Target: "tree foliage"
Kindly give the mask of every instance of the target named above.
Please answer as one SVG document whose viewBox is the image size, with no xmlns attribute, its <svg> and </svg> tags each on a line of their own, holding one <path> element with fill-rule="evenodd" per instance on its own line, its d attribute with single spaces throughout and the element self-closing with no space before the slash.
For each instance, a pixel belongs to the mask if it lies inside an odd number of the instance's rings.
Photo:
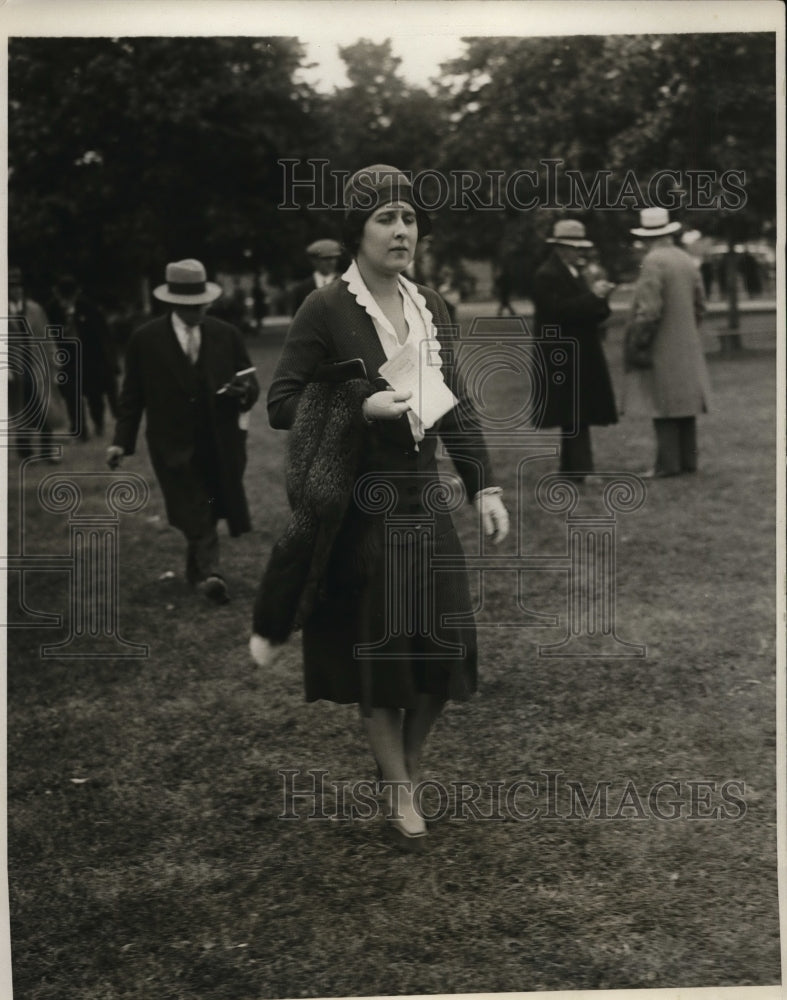
<svg viewBox="0 0 787 1000">
<path fill-rule="evenodd" d="M 327 160 L 327 170 L 351 172 L 378 161 L 417 173 L 423 170 L 493 172 L 506 177 L 524 169 L 536 172 L 530 187 L 539 207 L 524 210 L 503 194 L 491 211 L 456 204 L 439 213 L 433 242 L 437 259 L 488 258 L 525 276 L 533 270 L 555 217 L 571 213 L 583 219 L 613 268 L 621 266 L 638 205 L 637 182 L 647 203 L 647 182 L 657 171 L 675 171 L 674 192 L 685 200 L 674 216 L 708 233 L 739 241 L 756 235 L 775 218 L 775 38 L 771 33 L 466 39 L 465 54 L 445 65 L 433 92 L 408 84 L 389 43 L 360 39 L 341 48 L 349 83 L 323 95 L 297 80 L 305 48 L 294 38 L 14 38 L 9 47 L 9 239 L 11 259 L 44 284 L 60 269 L 73 270 L 100 289 L 128 292 L 142 275 L 159 281 L 166 260 L 200 255 L 210 267 L 264 266 L 276 280 L 290 277 L 306 264 L 302 249 L 315 236 L 339 236 L 341 212 L 308 208 L 308 196 L 293 211 L 282 211 L 283 160 Z M 691 211 L 685 204 L 693 170 L 713 173 L 712 192 L 718 196 L 724 171 L 737 171 L 744 178 L 745 204 Z M 572 189 L 591 193 L 602 178 L 615 204 L 599 204 L 590 196 L 571 204 Z M 341 196 L 340 186 L 326 193 L 329 204 Z M 491 186 L 478 196 L 492 198 Z"/>
<path fill-rule="evenodd" d="M 9 74 L 10 256 L 43 283 L 58 269 L 75 270 L 98 287 L 119 289 L 146 273 L 159 281 L 166 260 L 200 255 L 211 268 L 234 264 L 250 251 L 250 259 L 274 268 L 288 248 L 299 243 L 296 221 L 277 212 L 280 184 L 278 157 L 302 153 L 300 136 L 309 134 L 314 102 L 309 90 L 292 82 L 302 58 L 302 46 L 294 39 L 197 38 L 25 39 L 11 41 Z"/>
<path fill-rule="evenodd" d="M 461 166 L 479 171 L 533 169 L 540 175 L 534 190 L 540 209 L 532 211 L 507 210 L 478 227 L 460 212 L 447 219 L 454 239 L 464 243 L 475 233 L 474 245 L 482 256 L 508 256 L 513 252 L 533 262 L 555 217 L 568 212 L 584 219 L 608 257 L 619 257 L 637 208 L 649 203 L 648 181 L 661 170 L 675 171 L 676 179 L 661 189 L 665 196 L 672 186 L 678 218 L 713 234 L 734 232 L 739 239 L 754 236 L 775 214 L 775 40 L 771 33 L 650 36 L 575 36 L 556 38 L 468 38 L 466 53 L 446 66 L 445 102 L 450 110 L 451 130 L 442 148 L 441 163 L 445 171 Z M 718 197 L 722 174 L 733 169 L 745 177 L 746 204 L 730 208 L 688 210 L 693 170 L 715 175 L 711 191 Z M 609 204 L 576 203 L 566 175 L 575 170 L 588 192 L 603 172 L 608 172 Z M 560 160 L 556 194 L 550 191 L 545 160 Z"/>
</svg>

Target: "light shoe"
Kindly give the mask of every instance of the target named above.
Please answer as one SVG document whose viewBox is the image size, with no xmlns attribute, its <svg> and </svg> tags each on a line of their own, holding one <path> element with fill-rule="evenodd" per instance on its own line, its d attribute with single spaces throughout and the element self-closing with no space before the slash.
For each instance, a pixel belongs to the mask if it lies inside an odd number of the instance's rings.
<svg viewBox="0 0 787 1000">
<path fill-rule="evenodd" d="M 427 848 L 427 830 L 416 832 L 411 832 L 405 829 L 399 820 L 389 819 L 386 826 L 386 837 L 389 843 L 397 850 L 412 854 L 424 852 Z"/>
<path fill-rule="evenodd" d="M 412 814 L 411 818 L 421 822 L 416 828 L 406 826 L 405 817 L 399 809 L 398 804 L 399 795 L 397 793 L 397 810 L 393 808 L 394 784 L 382 783 L 380 798 L 385 804 L 388 815 L 386 822 L 386 837 L 389 843 L 397 849 L 409 853 L 422 853 L 426 848 L 428 831 L 422 817 L 415 810 L 412 803 Z"/>
</svg>

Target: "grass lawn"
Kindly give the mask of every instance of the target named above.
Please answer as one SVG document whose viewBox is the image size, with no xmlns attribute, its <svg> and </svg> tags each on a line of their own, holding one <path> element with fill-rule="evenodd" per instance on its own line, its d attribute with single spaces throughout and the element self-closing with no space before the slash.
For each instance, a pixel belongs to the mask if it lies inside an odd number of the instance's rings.
<svg viewBox="0 0 787 1000">
<path fill-rule="evenodd" d="M 65 639 L 71 611 L 64 572 L 27 573 L 24 594 L 28 608 L 63 615 L 63 627 L 8 630 L 8 779 L 9 871 L 15 994 L 24 1000 L 236 1000 L 279 997 L 778 984 L 780 978 L 776 869 L 775 758 L 775 354 L 758 348 L 734 360 L 710 360 L 716 407 L 700 421 L 700 472 L 650 484 L 641 509 L 617 516 L 617 634 L 648 649 L 646 658 L 545 657 L 538 647 L 560 640 L 566 629 L 566 575 L 557 569 L 522 576 L 496 572 L 483 585 L 480 694 L 470 703 L 449 706 L 429 743 L 426 776 L 445 782 L 533 782 L 517 801 L 521 811 L 541 807 L 532 820 L 503 809 L 498 820 L 444 818 L 433 825 L 426 855 L 405 857 L 384 846 L 381 820 L 283 819 L 283 770 L 323 769 L 337 782 L 371 777 L 372 767 L 354 708 L 303 703 L 297 638 L 267 673 L 252 667 L 246 653 L 252 597 L 269 549 L 288 521 L 282 473 L 284 435 L 268 430 L 261 405 L 252 420 L 246 481 L 256 530 L 242 539 L 221 538 L 233 602 L 223 608 L 206 607 L 183 583 L 184 542 L 167 524 L 144 448 L 123 469 L 149 478 L 152 495 L 143 510 L 119 517 L 119 628 L 124 639 L 150 647 L 146 658 L 104 659 L 41 657 L 41 646 Z M 102 442 L 69 445 L 59 469 L 33 463 L 21 483 L 13 456 L 9 479 L 10 550 L 16 550 L 21 514 L 28 553 L 68 554 L 68 516 L 43 510 L 36 489 L 45 475 L 87 470 L 86 501 L 100 509 L 106 484 Z M 558 556 L 565 552 L 566 515 L 544 510 L 535 499 L 536 481 L 556 466 L 551 456 L 520 464 L 522 452 L 497 450 L 497 472 L 518 523 L 504 550 Z M 643 471 L 653 458 L 650 425 L 626 420 L 592 432 L 598 470 Z M 608 790 L 609 817 L 570 815 L 569 782 Z M 478 551 L 476 520 L 469 506 L 455 516 L 469 555 Z M 276 344 L 251 348 L 265 389 L 279 349 Z M 514 408 L 518 381 L 501 376 L 494 385 L 494 406 Z M 590 480 L 583 490 L 582 511 L 601 512 L 601 484 Z M 329 785 L 315 803 L 328 818 L 341 810 Z M 617 385 L 620 330 L 612 330 L 607 348 Z M 12 620 L 19 620 L 14 574 L 9 579 Z M 520 613 L 531 628 L 497 628 Z M 655 800 L 650 790 L 673 781 Z M 559 617 L 550 626 L 535 613 Z"/>
</svg>

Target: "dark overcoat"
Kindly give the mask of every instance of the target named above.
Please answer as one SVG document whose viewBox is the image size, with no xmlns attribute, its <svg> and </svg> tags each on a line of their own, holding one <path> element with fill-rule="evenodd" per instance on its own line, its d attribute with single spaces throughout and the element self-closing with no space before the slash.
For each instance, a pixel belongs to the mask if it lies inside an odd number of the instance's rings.
<svg viewBox="0 0 787 1000">
<path fill-rule="evenodd" d="M 57 298 L 53 299 L 47 310 L 51 324 L 63 327 L 67 338 L 73 335 L 80 341 L 79 363 L 82 393 L 87 396 L 97 393 L 112 391 L 116 374 L 117 357 L 111 333 L 102 311 L 81 293 L 74 301 L 73 327 L 69 327 L 69 318 L 63 305 Z M 64 352 L 66 358 L 62 366 L 71 380 L 75 379 L 77 368 L 77 356 L 71 353 L 70 346 L 66 345 Z"/>
<path fill-rule="evenodd" d="M 430 289 L 418 286 L 438 328 L 443 377 L 460 402 L 415 444 L 407 418 L 363 425 L 363 444 L 354 469 L 355 491 L 334 541 L 318 597 L 302 628 L 306 700 L 326 699 L 370 707 L 413 707 L 419 692 L 463 700 L 476 689 L 476 637 L 464 556 L 449 513 L 452 504 L 437 472 L 437 443 L 442 440 L 471 499 L 485 485 L 492 485 L 490 467 L 479 420 L 457 368 L 457 347 L 443 300 Z M 306 388 L 324 364 L 361 358 L 371 381 L 387 358 L 372 321 L 342 279 L 309 295 L 292 322 L 268 395 L 269 418 L 273 428 L 291 428 Z M 442 571 L 431 561 L 442 558 Z"/>
<path fill-rule="evenodd" d="M 128 456 L 134 453 L 142 414 L 146 415 L 146 437 L 151 461 L 162 490 L 170 523 L 189 535 L 193 528 L 205 522 L 197 516 L 186 486 L 195 475 L 195 455 L 205 460 L 210 471 L 209 494 L 217 517 L 226 518 L 229 531 L 234 536 L 252 529 L 242 479 L 245 462 L 245 432 L 237 426 L 241 407 L 238 400 L 216 392 L 237 373 L 252 366 L 240 332 L 236 327 L 209 316 L 202 319 L 200 354 L 196 365 L 191 364 L 178 342 L 169 313 L 144 325 L 131 336 L 126 352 L 124 381 L 119 401 L 114 441 Z M 243 408 L 248 411 L 260 394 L 253 373 L 245 378 L 249 387 Z"/>
<path fill-rule="evenodd" d="M 535 332 L 539 339 L 545 397 L 538 427 L 577 427 L 583 425 L 607 425 L 617 423 L 617 412 L 612 385 L 603 349 L 600 325 L 611 313 L 606 299 L 594 295 L 582 277 L 575 277 L 556 252 L 534 274 L 533 291 Z M 576 348 L 568 344 L 565 364 L 558 351 L 558 365 L 552 339 L 547 328 L 559 328 L 558 340 L 576 340 Z"/>
</svg>

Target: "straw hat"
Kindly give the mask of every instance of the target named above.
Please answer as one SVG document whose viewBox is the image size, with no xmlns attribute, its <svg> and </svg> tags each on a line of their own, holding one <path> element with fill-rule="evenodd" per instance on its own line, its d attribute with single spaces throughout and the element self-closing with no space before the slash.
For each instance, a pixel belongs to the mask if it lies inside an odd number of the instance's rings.
<svg viewBox="0 0 787 1000">
<path fill-rule="evenodd" d="M 571 219 L 557 221 L 554 225 L 552 237 L 547 238 L 546 243 L 570 246 L 580 248 L 591 248 L 594 244 L 586 238 L 585 227 L 580 221 Z"/>
<path fill-rule="evenodd" d="M 676 232 L 682 225 L 678 222 L 670 222 L 668 210 L 660 207 L 652 207 L 640 210 L 640 227 L 629 230 L 634 235 L 640 237 L 653 237 L 665 235 Z"/>
<path fill-rule="evenodd" d="M 167 264 L 165 273 L 166 283 L 155 288 L 152 293 L 154 297 L 163 302 L 182 305 L 197 305 L 210 303 L 221 297 L 222 289 L 218 284 L 206 281 L 206 272 L 202 263 L 194 259 L 187 259 Z"/>
</svg>

